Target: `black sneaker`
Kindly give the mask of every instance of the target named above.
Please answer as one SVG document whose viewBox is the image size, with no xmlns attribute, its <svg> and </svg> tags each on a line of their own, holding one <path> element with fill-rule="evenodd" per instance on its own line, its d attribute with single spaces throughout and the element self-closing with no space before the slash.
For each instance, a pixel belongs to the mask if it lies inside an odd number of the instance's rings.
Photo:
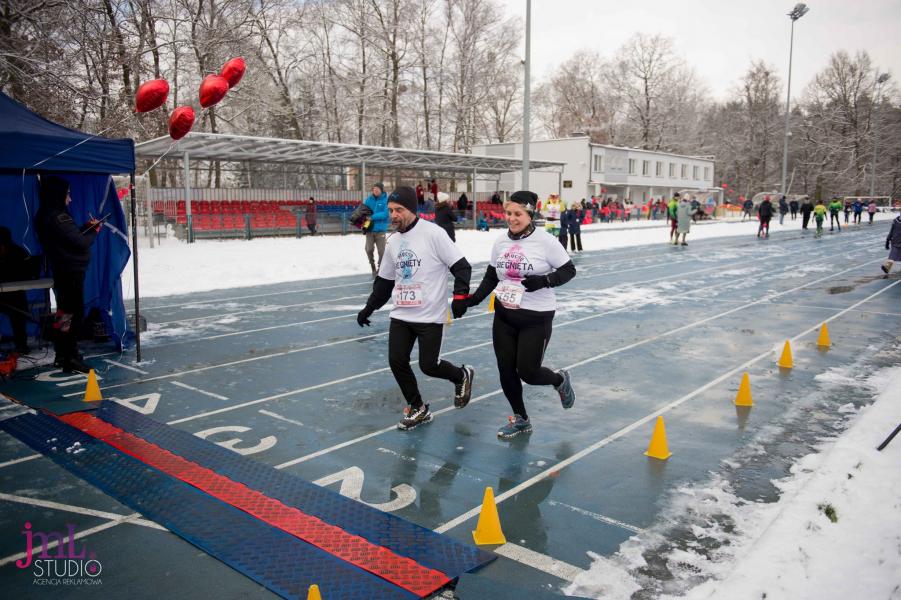
<svg viewBox="0 0 901 600">
<path fill-rule="evenodd" d="M 559 395 L 563 409 L 568 409 L 572 407 L 575 401 L 575 393 L 571 383 L 569 372 L 563 368 L 558 372 L 563 378 L 563 382 L 558 386 L 554 386 Z"/>
<path fill-rule="evenodd" d="M 463 365 L 463 381 L 455 386 L 454 406 L 459 409 L 463 408 L 469 403 L 471 395 L 472 384 L 474 377 L 474 368 L 471 366 Z"/>
<path fill-rule="evenodd" d="M 73 357 L 55 361 L 54 364 L 62 369 L 63 373 L 70 374 L 74 372 L 79 373 L 88 374 L 92 367 L 87 364 L 79 357 Z"/>
<path fill-rule="evenodd" d="M 417 407 L 408 406 L 404 408 L 403 417 L 396 427 L 401 430 L 410 430 L 422 424 L 432 421 L 432 414 L 430 413 L 428 404 L 423 404 Z"/>
<path fill-rule="evenodd" d="M 883 270 L 883 272 L 887 274 L 889 273 L 889 268 L 885 265 L 887 264 L 882 264 L 881 266 L 881 270 Z"/>
</svg>

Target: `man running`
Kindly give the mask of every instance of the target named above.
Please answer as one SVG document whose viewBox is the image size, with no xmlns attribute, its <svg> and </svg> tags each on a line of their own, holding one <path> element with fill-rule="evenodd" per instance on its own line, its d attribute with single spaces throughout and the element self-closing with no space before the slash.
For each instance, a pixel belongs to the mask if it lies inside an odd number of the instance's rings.
<svg viewBox="0 0 901 600">
<path fill-rule="evenodd" d="M 455 384 L 454 406 L 464 408 L 470 399 L 474 370 L 470 365 L 456 366 L 439 358 L 447 309 L 447 271 L 454 275 L 454 292 L 451 307 L 455 319 L 465 315 L 468 304 L 471 267 L 467 260 L 441 227 L 417 217 L 417 195 L 411 187 L 399 187 L 387 198 L 390 221 L 397 231 L 387 241 L 385 259 L 381 263 L 367 304 L 357 315 L 359 326 L 370 325 L 369 317 L 393 296 L 394 307 L 390 314 L 389 339 L 389 365 L 407 403 L 397 427 L 402 430 L 409 430 L 432 419 L 428 404 L 423 403 L 410 361 L 413 344 L 419 342 L 419 366 L 424 375 L 449 380 Z"/>
<path fill-rule="evenodd" d="M 839 232 L 841 232 L 840 213 L 843 208 L 842 201 L 835 197 L 828 206 L 830 217 L 830 231 L 833 231 L 834 227 L 837 227 Z"/>
</svg>

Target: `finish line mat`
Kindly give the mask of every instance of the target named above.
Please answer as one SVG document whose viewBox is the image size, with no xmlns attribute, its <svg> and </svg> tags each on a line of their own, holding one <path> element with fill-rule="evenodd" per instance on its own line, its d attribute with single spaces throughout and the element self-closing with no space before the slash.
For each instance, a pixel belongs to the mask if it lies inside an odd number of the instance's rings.
<svg viewBox="0 0 901 600">
<path fill-rule="evenodd" d="M 309 585 L 317 583 L 326 597 L 357 598 L 415 598 L 433 593 L 464 572 L 492 560 L 494 555 L 456 542 L 408 522 L 254 462 L 217 447 L 141 416 L 128 425 L 154 431 L 157 441 L 171 433 L 176 445 L 192 446 L 197 458 L 208 444 L 216 461 L 246 475 L 242 483 L 90 414 L 78 413 L 58 418 L 42 414 L 25 414 L 2 422 L 0 427 L 128 506 L 154 520 L 239 571 L 286 598 L 305 598 Z M 253 486 L 263 482 L 285 498 L 318 500 L 317 515 L 290 505 Z M 124 424 L 134 411 L 107 403 L 101 413 Z M 279 477 L 253 479 L 252 471 L 272 472 Z M 438 571 L 432 564 L 451 566 L 461 570 Z M 367 523 L 366 513 L 387 518 Z M 353 525 L 346 530 L 339 524 L 343 518 Z M 428 564 L 419 558 L 418 551 L 429 557 Z"/>
</svg>

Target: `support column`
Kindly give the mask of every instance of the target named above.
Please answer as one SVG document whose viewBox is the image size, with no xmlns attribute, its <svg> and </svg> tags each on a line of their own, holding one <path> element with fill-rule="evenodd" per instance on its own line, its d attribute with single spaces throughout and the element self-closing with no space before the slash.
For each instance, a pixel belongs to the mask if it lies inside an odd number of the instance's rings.
<svg viewBox="0 0 901 600">
<path fill-rule="evenodd" d="M 137 220 L 136 213 L 136 192 L 135 188 L 136 182 L 134 170 L 130 174 L 131 225 L 132 229 L 132 257 L 133 269 L 134 303 L 135 313 L 134 326 L 136 357 L 137 362 L 141 362 L 140 333 L 140 326 L 141 320 L 139 302 L 139 284 L 138 251 Z"/>
<path fill-rule="evenodd" d="M 186 151 L 183 156 L 184 189 L 186 208 L 186 221 L 187 243 L 193 243 L 194 241 L 192 217 L 191 194 L 190 172 L 189 163 L 189 153 Z"/>
<path fill-rule="evenodd" d="M 474 167 L 472 176 L 471 197 L 470 199 L 472 203 L 473 208 L 472 209 L 473 229 L 477 231 L 478 225 L 477 215 L 478 213 L 477 204 L 476 185 L 477 171 Z"/>
</svg>

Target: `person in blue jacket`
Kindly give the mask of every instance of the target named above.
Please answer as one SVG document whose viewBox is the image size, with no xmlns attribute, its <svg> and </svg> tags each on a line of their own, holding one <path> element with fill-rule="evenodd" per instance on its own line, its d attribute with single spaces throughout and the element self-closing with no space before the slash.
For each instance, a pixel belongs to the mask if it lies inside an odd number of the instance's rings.
<svg viewBox="0 0 901 600">
<path fill-rule="evenodd" d="M 573 202 L 569 208 L 561 219 L 569 235 L 570 249 L 573 252 L 582 252 L 581 231 L 581 222 L 583 218 L 583 212 L 580 202 Z M 564 248 L 567 246 L 564 242 Z"/>
<path fill-rule="evenodd" d="M 371 193 L 363 203 L 373 211 L 367 223 L 363 228 L 365 233 L 365 250 L 370 264 L 373 277 L 377 274 L 385 249 L 386 232 L 389 217 L 388 206 L 388 196 L 384 189 L 384 184 L 380 182 L 372 186 Z M 378 252 L 378 263 L 374 257 L 374 250 L 377 246 Z"/>
</svg>

